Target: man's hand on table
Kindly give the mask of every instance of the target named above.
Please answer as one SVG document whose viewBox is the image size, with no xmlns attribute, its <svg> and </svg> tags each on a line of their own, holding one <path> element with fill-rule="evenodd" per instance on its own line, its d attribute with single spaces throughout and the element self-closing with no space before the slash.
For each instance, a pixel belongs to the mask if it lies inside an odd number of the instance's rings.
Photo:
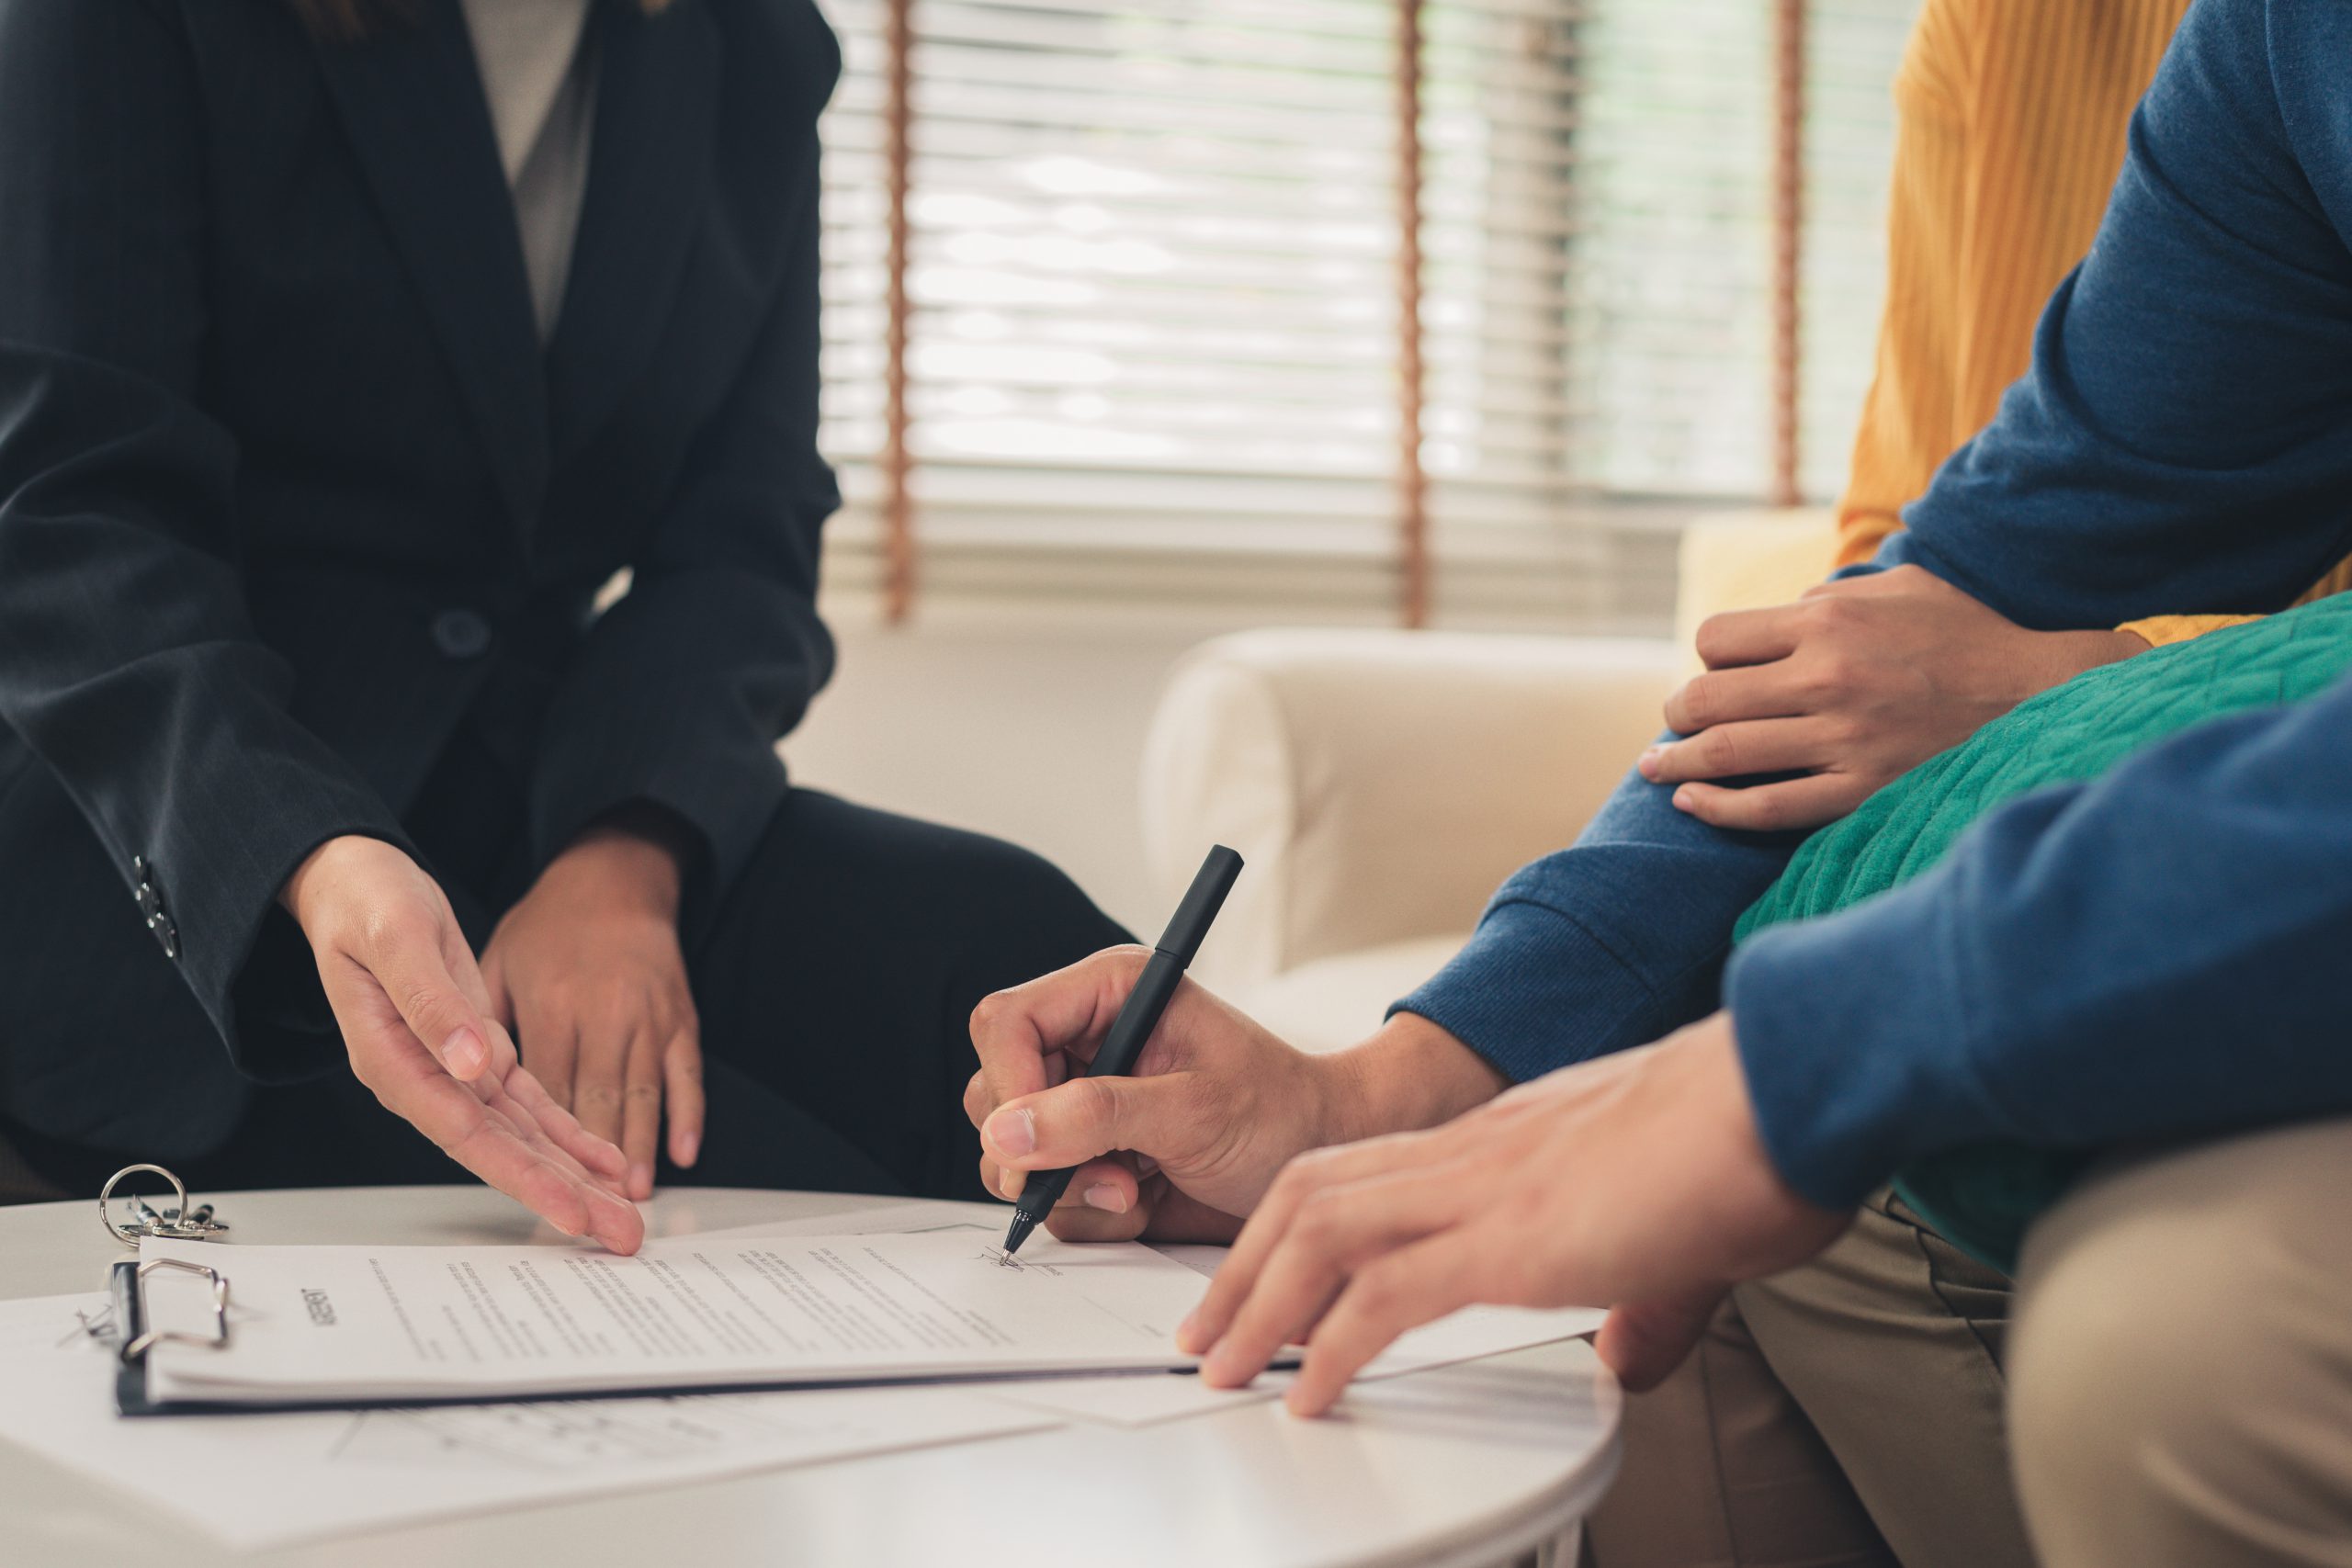
<svg viewBox="0 0 2352 1568">
<path fill-rule="evenodd" d="M 2042 633 L 2027 630 L 1921 568 L 1906 566 L 1819 585 L 1794 604 L 1715 615 L 1699 626 L 1696 649 L 1709 669 L 1676 691 L 1664 710 L 1667 726 L 1684 739 L 1652 749 L 1636 764 L 1645 779 L 1674 785 L 1676 807 L 1718 828 L 1756 830 L 1813 828 L 1849 813 L 1878 788 L 2037 694 L 2089 670 L 2146 650 L 2144 641 L 2123 630 Z M 1788 772 L 1803 777 L 1737 789 L 1707 781 Z"/>
<path fill-rule="evenodd" d="M 678 932 L 682 847 L 664 840 L 655 823 L 615 821 L 591 828 L 549 863 L 529 892 L 502 919 L 483 953 L 482 970 L 493 1010 L 517 1035 L 525 1065 L 593 1135 L 618 1145 L 627 1157 L 627 1193 L 640 1200 L 651 1194 L 666 1098 L 670 1155 L 676 1166 L 692 1167 L 698 1156 L 705 1114 L 698 1021 Z"/>
<path fill-rule="evenodd" d="M 989 1190 L 1014 1199 L 1030 1170 L 1080 1168 L 1046 1226 L 1062 1240 L 1229 1240 L 1285 1162 L 1302 1151 L 1384 1131 L 1431 1125 L 1494 1095 L 1503 1080 L 1479 1058 L 1426 1020 L 1401 1014 L 1362 1046 L 1322 1056 L 1299 1052 L 1190 980 L 1173 998 L 1131 1077 L 1072 1078 L 1090 1061 L 1145 964 L 1144 948 L 1108 950 L 1049 976 L 985 998 L 971 1020 L 981 1068 L 966 1090 L 965 1111 L 982 1134 L 981 1179 Z"/>
<path fill-rule="evenodd" d="M 583 1129 L 519 1063 L 512 1039 L 496 1020 L 475 959 L 439 886 L 401 849 L 370 837 L 333 839 L 310 854 L 282 889 L 280 901 L 305 932 L 356 1075 L 387 1109 L 409 1122 L 459 1164 L 570 1235 L 589 1235 L 616 1253 L 633 1253 L 643 1239 L 643 1219 L 620 1194 L 626 1162 L 619 1148 Z"/>
<path fill-rule="evenodd" d="M 1306 1344 L 1305 1366 L 1286 1396 L 1295 1413 L 1318 1415 L 1340 1396 L 1351 1376 L 1404 1331 L 1474 1303 L 1613 1308 L 1598 1343 L 1601 1355 L 1633 1390 L 1652 1386 L 1683 1359 L 1731 1285 L 1793 1265 L 1829 1245 L 1851 1217 L 1819 1209 L 1791 1191 L 1770 1163 L 1758 1137 L 1727 1013 L 1720 1013 L 1655 1045 L 1614 1055 L 1530 1082 L 1434 1131 L 1396 1134 L 1306 1155 L 1291 1164 L 1265 1194 L 1197 1310 L 1179 1330 L 1180 1348 L 1207 1357 L 1202 1375 L 1214 1385 L 1247 1383 L 1287 1344 Z"/>
</svg>

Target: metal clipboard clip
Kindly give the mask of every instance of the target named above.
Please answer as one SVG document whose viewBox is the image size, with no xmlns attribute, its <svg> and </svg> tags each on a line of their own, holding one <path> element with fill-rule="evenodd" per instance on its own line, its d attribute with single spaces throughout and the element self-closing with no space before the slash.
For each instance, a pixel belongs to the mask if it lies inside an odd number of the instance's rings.
<svg viewBox="0 0 2352 1568">
<path fill-rule="evenodd" d="M 151 1398 L 148 1387 L 148 1351 L 160 1343 L 185 1343 L 216 1349 L 226 1348 L 230 1341 L 228 1281 L 215 1268 L 181 1259 L 158 1258 L 139 1261 L 125 1259 L 114 1264 L 109 1272 L 109 1314 L 119 1345 L 115 1382 L 116 1407 L 125 1416 L 164 1414 L 167 1408 Z M 141 1288 L 148 1276 L 159 1271 L 187 1273 L 207 1280 L 210 1288 L 211 1332 L 207 1334 L 153 1327 L 149 1323 Z"/>
<path fill-rule="evenodd" d="M 110 1285 L 115 1295 L 116 1320 L 122 1337 L 118 1357 L 126 1368 L 136 1366 L 153 1345 L 165 1342 L 187 1343 L 215 1348 L 226 1348 L 230 1337 L 227 1312 L 230 1287 L 224 1276 L 209 1266 L 172 1258 L 154 1258 L 134 1263 L 125 1261 L 115 1266 Z M 148 1327 L 141 1287 L 149 1275 L 160 1270 L 185 1272 L 205 1279 L 210 1286 L 213 1328 L 209 1335 Z"/>
</svg>

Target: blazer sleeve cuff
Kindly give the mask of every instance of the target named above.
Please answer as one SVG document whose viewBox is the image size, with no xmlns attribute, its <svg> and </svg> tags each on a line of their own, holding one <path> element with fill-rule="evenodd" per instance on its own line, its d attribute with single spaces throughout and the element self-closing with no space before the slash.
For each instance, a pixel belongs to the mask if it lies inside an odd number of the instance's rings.
<svg viewBox="0 0 2352 1568">
<path fill-rule="evenodd" d="M 300 931 L 276 903 L 283 886 L 313 851 L 334 837 L 374 837 L 416 853 L 388 807 L 359 782 L 306 772 L 284 789 L 251 792 L 205 785 L 208 798 L 244 803 L 231 821 L 213 822 L 207 829 L 165 819 L 151 845 L 133 849 L 122 867 L 140 913 L 219 1032 L 240 1071 L 266 1081 L 307 1077 L 320 1068 L 314 1026 L 324 1014 L 323 1039 L 333 1041 L 334 1031 Z"/>
<path fill-rule="evenodd" d="M 668 812 L 690 831 L 696 852 L 686 867 L 689 904 L 699 907 L 731 885 L 752 856 L 789 789 L 783 761 L 772 749 L 759 747 L 741 755 L 715 754 L 706 741 L 683 732 L 668 740 L 641 746 L 616 766 L 590 776 L 541 769 L 531 819 L 534 863 L 543 867 L 596 821 L 628 807 L 653 806 Z"/>
<path fill-rule="evenodd" d="M 700 840 L 702 875 L 688 878 L 689 908 L 723 897 L 749 863 L 789 788 L 775 742 L 797 722 L 831 660 L 831 643 L 808 605 L 773 584 L 732 571 L 648 573 L 600 620 L 548 715 L 530 785 L 529 827 L 534 864 L 543 867 L 597 819 L 621 807 L 650 804 L 674 815 Z"/>
</svg>

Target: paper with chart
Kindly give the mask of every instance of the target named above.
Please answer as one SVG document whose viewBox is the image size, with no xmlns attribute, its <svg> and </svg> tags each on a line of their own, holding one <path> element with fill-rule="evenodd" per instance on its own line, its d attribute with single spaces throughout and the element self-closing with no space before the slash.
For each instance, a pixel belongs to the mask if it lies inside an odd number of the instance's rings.
<svg viewBox="0 0 2352 1568">
<path fill-rule="evenodd" d="M 451 1517 L 751 1473 L 831 1460 L 1037 1430 L 1058 1422 L 960 1389 L 914 1387 L 613 1398 L 414 1408 L 123 1418 L 113 1412 L 113 1350 L 81 1331 L 76 1314 L 101 1314 L 105 1296 L 0 1302 L 0 1438 L 126 1493 L 126 1506 L 156 1506 L 233 1548 L 253 1549 Z"/>
<path fill-rule="evenodd" d="M 627 1258 L 585 1247 L 237 1247 L 232 1252 L 149 1238 L 141 1255 L 219 1264 L 229 1278 L 232 1331 L 228 1346 L 159 1344 L 148 1358 L 149 1397 L 160 1403 L 259 1404 L 519 1397 L 633 1390 L 684 1391 L 1068 1372 L 1159 1371 L 1190 1363 L 1172 1350 L 1173 1327 L 1200 1294 L 1195 1274 L 1138 1245 L 1074 1246 L 1045 1240 L 1009 1261 L 992 1241 L 962 1230 L 908 1235 L 662 1238 Z M 152 1320 L 166 1325 L 201 1304 L 202 1287 L 175 1291 L 169 1276 L 150 1280 L 146 1299 Z"/>
</svg>

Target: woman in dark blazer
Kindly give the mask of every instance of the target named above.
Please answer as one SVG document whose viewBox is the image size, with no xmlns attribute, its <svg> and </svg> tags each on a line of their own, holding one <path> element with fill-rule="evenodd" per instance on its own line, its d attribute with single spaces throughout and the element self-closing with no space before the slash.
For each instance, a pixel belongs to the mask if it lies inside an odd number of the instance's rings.
<svg viewBox="0 0 2352 1568">
<path fill-rule="evenodd" d="M 460 0 L 0 0 L 0 1133 L 52 1180 L 85 1184 L 125 1158 L 166 1158 L 206 1185 L 432 1179 L 447 1154 L 565 1229 L 630 1247 L 659 1158 L 709 1180 L 950 1192 L 978 1162 L 956 1098 L 971 1066 L 965 1019 L 981 995 L 1123 937 L 1066 879 L 1023 852 L 789 787 L 774 750 L 832 667 L 814 604 L 820 526 L 838 498 L 818 453 L 818 116 L 839 71 L 836 44 L 808 0 L 589 0 L 562 86 L 580 125 L 570 203 L 529 205 Z M 628 593 L 597 614 L 597 590 L 627 567 Z"/>
</svg>

